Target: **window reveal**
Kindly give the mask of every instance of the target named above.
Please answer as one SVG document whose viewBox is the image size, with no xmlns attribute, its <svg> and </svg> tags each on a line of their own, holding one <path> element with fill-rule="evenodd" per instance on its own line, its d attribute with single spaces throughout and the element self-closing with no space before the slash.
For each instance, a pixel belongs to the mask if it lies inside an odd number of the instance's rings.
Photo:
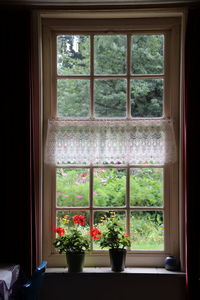
<svg viewBox="0 0 200 300">
<path fill-rule="evenodd" d="M 48 119 L 48 130 L 45 151 L 45 163 L 51 167 L 53 186 L 51 190 L 52 204 L 52 225 L 57 226 L 63 225 L 72 226 L 66 221 L 73 215 L 84 215 L 90 228 L 97 226 L 102 230 L 101 221 L 113 211 L 118 214 L 127 232 L 131 237 L 130 253 L 166 252 L 169 248 L 168 238 L 169 226 L 168 198 L 169 176 L 169 166 L 177 161 L 177 152 L 172 118 L 170 118 L 168 92 L 164 89 L 168 85 L 167 52 L 168 46 L 165 32 L 158 31 L 145 33 L 131 32 L 121 34 L 117 32 L 107 34 L 87 33 L 53 33 L 51 42 L 54 50 L 52 58 L 52 69 L 57 71 L 54 77 L 52 104 L 53 109 Z M 98 244 L 91 240 L 94 253 L 100 250 Z"/>
</svg>

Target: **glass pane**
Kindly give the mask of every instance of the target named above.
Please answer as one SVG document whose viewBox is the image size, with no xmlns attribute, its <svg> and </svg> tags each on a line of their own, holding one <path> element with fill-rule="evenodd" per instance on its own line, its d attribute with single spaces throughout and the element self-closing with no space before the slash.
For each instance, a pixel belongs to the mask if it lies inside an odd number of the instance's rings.
<svg viewBox="0 0 200 300">
<path fill-rule="evenodd" d="M 162 74 L 164 71 L 164 59 L 163 55 L 164 49 L 164 35 L 136 35 L 132 36 L 132 72 L 135 74 Z"/>
<path fill-rule="evenodd" d="M 80 75 L 85 74 L 85 75 L 90 73 L 90 38 L 89 36 L 77 35 L 60 35 L 58 36 L 57 37 L 57 74 L 60 75 Z"/>
<path fill-rule="evenodd" d="M 108 79 L 100 80 L 102 79 L 97 79 L 94 84 L 95 106 L 95 116 L 101 118 L 106 117 L 110 118 L 115 117 L 125 117 L 126 115 L 126 80 L 120 79 Z"/>
<path fill-rule="evenodd" d="M 117 206 L 124 206 L 125 204 L 126 192 L 126 171 L 125 169 L 109 168 L 100 168 L 98 169 L 94 169 L 94 187 L 93 192 L 94 206 L 104 206 L 104 207 L 108 206 L 112 207 Z"/>
<path fill-rule="evenodd" d="M 58 207 L 65 207 L 63 206 L 72 207 L 84 207 L 89 206 L 89 170 L 80 168 L 75 169 L 69 168 L 57 168 L 56 173 L 56 199 L 57 199 L 56 203 Z"/>
<path fill-rule="evenodd" d="M 149 207 L 158 206 L 162 207 L 163 205 L 163 169 L 161 168 L 133 168 L 135 169 L 131 169 L 130 182 L 130 202 L 131 206 L 145 206 Z"/>
<path fill-rule="evenodd" d="M 131 111 L 132 117 L 162 117 L 163 115 L 163 79 L 133 79 L 135 80 L 131 80 Z"/>
<path fill-rule="evenodd" d="M 102 233 L 105 231 L 106 227 L 106 218 L 109 218 L 111 215 L 113 211 L 95 211 L 94 214 L 94 227 L 98 228 Z M 114 211 L 117 216 L 119 216 L 119 222 L 123 225 L 125 232 L 126 230 L 126 215 L 124 211 Z M 97 241 L 95 239 L 93 242 L 93 249 L 97 250 L 101 249 Z M 106 248 L 102 249 L 105 250 Z"/>
<path fill-rule="evenodd" d="M 98 36 L 94 36 L 94 70 L 95 74 L 107 75 L 112 74 L 125 74 L 126 72 L 126 51 L 127 39 L 125 35 L 102 35 Z"/>
<path fill-rule="evenodd" d="M 57 116 L 60 117 L 88 117 L 89 115 L 90 96 L 89 85 L 89 80 L 69 79 L 61 79 L 57 80 Z"/>
<path fill-rule="evenodd" d="M 159 211 L 147 211 L 133 211 L 135 212 L 131 212 L 131 239 L 132 243 L 131 248 L 134 250 L 164 250 L 164 227 L 163 212 Z"/>
</svg>

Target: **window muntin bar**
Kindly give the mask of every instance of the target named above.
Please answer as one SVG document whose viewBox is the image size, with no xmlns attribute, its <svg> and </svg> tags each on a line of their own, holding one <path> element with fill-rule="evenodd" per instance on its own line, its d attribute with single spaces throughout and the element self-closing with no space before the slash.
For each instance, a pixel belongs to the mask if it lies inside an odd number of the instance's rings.
<svg viewBox="0 0 200 300">
<path fill-rule="evenodd" d="M 153 171 L 155 178 L 160 180 L 160 176 L 163 177 L 165 173 L 163 166 L 154 165 L 150 167 L 144 166 L 138 166 L 134 169 L 129 166 L 124 167 L 114 166 L 112 168 L 103 166 L 99 167 L 95 166 L 85 167 L 83 170 L 81 167 L 57 168 L 57 172 L 66 176 L 69 171 L 73 172 L 77 169 L 75 173 L 77 187 L 85 185 L 87 180 L 89 185 L 88 200 L 86 207 L 76 205 L 78 206 L 57 205 L 55 208 L 57 219 L 57 224 L 59 224 L 60 220 L 66 216 L 72 216 L 78 214 L 86 216 L 88 227 L 89 225 L 91 229 L 94 225 L 102 227 L 100 222 L 101 220 L 101 215 L 109 215 L 108 211 L 113 211 L 120 215 L 124 214 L 124 225 L 127 233 L 133 236 L 131 251 L 142 251 L 146 250 L 153 251 L 164 251 L 165 247 L 165 236 L 164 221 L 163 217 L 157 221 L 160 214 L 165 214 L 165 208 L 163 205 L 159 206 L 142 205 L 138 206 L 133 206 L 130 197 L 131 197 L 130 190 L 131 185 L 130 180 L 132 176 L 132 170 L 136 170 L 138 172 L 147 172 L 147 175 Z M 96 194 L 95 193 L 99 184 L 95 184 L 95 178 L 100 174 L 104 175 L 99 177 L 100 181 L 112 175 L 113 176 L 114 169 L 117 177 L 118 171 L 124 182 L 124 186 L 125 200 L 124 205 L 118 206 L 111 205 L 105 206 L 102 205 L 98 206 L 94 204 L 98 204 L 95 199 Z M 145 226 L 147 226 L 149 235 L 146 234 L 143 247 L 142 245 L 138 240 L 141 233 L 136 230 L 139 223 L 143 224 L 143 231 Z M 97 251 L 100 250 L 97 243 L 93 243 L 93 251 Z M 85 198 L 82 192 L 79 191 L 78 197 L 82 197 L 78 200 L 81 200 Z M 153 233 L 155 234 L 155 239 L 157 243 L 153 244 Z M 162 179 L 162 190 L 164 187 L 164 179 Z M 134 240 L 133 232 L 135 232 L 137 237 Z M 151 236 L 149 232 L 151 227 L 153 232 Z M 56 197 L 61 197 L 57 195 L 58 191 L 56 191 Z M 133 224 L 137 221 L 137 226 Z M 149 249 L 146 248 L 149 243 Z M 111 191 L 111 195 L 115 192 Z M 135 222 L 134 220 L 134 216 L 136 216 Z M 149 224 L 144 225 L 145 222 Z M 153 216 L 155 217 L 153 221 Z M 97 217 L 98 214 L 99 220 Z M 73 187 L 72 192 L 73 194 Z"/>
<path fill-rule="evenodd" d="M 134 95 L 133 84 L 137 81 L 145 84 L 162 80 L 162 86 L 165 86 L 165 75 L 164 71 L 165 57 L 165 51 L 164 47 L 165 41 L 165 35 L 163 31 L 159 32 L 129 33 L 123 35 L 119 32 L 109 33 L 100 33 L 96 34 L 88 33 L 67 33 L 57 34 L 57 41 L 63 37 L 76 39 L 76 45 L 77 43 L 77 38 L 88 39 L 88 46 L 87 50 L 90 55 L 90 60 L 87 59 L 90 72 L 87 74 L 75 74 L 68 72 L 61 72 L 56 75 L 57 83 L 62 79 L 70 79 L 75 81 L 68 81 L 74 84 L 74 92 L 71 96 L 75 98 L 68 97 L 71 103 L 67 103 L 67 95 L 65 95 L 64 105 L 73 106 L 75 99 L 81 99 L 77 105 L 85 109 L 84 113 L 80 115 L 80 110 L 72 116 L 73 114 L 68 113 L 60 116 L 58 109 L 58 117 L 63 117 L 68 119 L 73 117 L 77 118 L 79 117 L 93 120 L 96 118 L 126 118 L 130 119 L 139 118 L 156 118 L 158 117 L 165 118 L 164 111 L 165 104 L 163 104 L 165 98 L 163 93 L 163 99 L 159 100 L 162 95 L 158 94 L 151 95 L 151 90 L 147 95 L 143 92 L 144 103 L 149 101 L 149 109 L 151 110 L 157 107 L 157 113 L 152 114 L 147 111 L 142 114 L 136 111 L 141 109 L 137 107 L 138 105 L 132 97 Z M 95 42 L 98 39 L 102 39 L 104 36 L 110 38 L 126 38 L 126 44 L 124 40 L 125 49 L 124 47 L 124 57 L 126 61 L 126 72 L 119 72 L 125 74 L 117 74 L 118 72 L 108 71 L 104 72 L 102 68 L 102 73 L 95 71 L 96 66 L 95 61 L 96 54 Z M 133 41 L 135 37 L 141 39 L 146 39 L 146 42 L 151 41 L 153 36 L 157 38 L 158 44 L 157 46 L 160 50 L 160 56 L 159 58 L 160 64 L 159 68 L 160 72 L 150 72 L 148 71 L 132 73 L 133 55 Z M 112 95 L 114 90 L 118 99 L 116 97 L 116 103 L 111 103 L 115 109 L 118 102 L 123 112 L 110 113 L 99 103 L 99 109 L 95 108 L 95 97 L 97 102 L 98 97 L 102 98 L 103 97 L 109 101 L 109 94 L 102 95 L 101 93 L 97 95 L 97 88 L 95 88 L 95 83 L 105 82 L 109 83 L 109 80 L 113 80 L 118 78 L 119 80 L 126 79 L 126 88 L 123 87 L 124 98 L 120 95 L 122 92 L 117 85 L 121 81 L 114 81 L 113 91 L 108 92 Z M 90 81 L 90 96 L 87 96 L 86 89 L 84 89 L 83 96 L 85 94 L 84 102 L 78 95 L 78 90 L 81 94 L 83 90 L 78 87 L 80 81 L 75 82 L 79 79 L 82 83 L 86 79 Z M 73 49 L 73 45 L 67 46 L 71 47 L 71 52 L 75 53 Z M 154 55 L 154 62 L 159 59 Z M 62 94 L 62 92 L 57 88 L 58 94 Z M 88 100 L 90 103 L 89 110 L 87 113 L 88 107 Z M 59 97 L 58 99 L 61 107 L 62 106 L 61 101 Z M 58 42 L 58 50 L 60 44 Z M 156 100 L 155 95 L 158 99 Z M 95 114 L 95 109 L 97 110 Z"/>
</svg>

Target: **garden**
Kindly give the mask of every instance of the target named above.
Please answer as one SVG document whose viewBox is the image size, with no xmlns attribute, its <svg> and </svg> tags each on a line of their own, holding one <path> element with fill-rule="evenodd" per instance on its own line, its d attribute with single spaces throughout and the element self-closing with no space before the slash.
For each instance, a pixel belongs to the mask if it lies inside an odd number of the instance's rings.
<svg viewBox="0 0 200 300">
<path fill-rule="evenodd" d="M 93 168 L 93 175 L 92 195 L 89 186 L 90 182 L 90 174 L 89 169 L 77 168 L 57 168 L 56 205 L 64 210 L 57 210 L 57 226 L 74 226 L 70 219 L 75 215 L 83 215 L 86 219 L 88 227 L 84 227 L 83 234 L 87 234 L 91 218 L 90 217 L 89 207 L 92 196 L 93 206 L 93 216 L 92 216 L 94 227 L 98 227 L 103 232 L 106 218 L 110 216 L 110 212 L 113 211 L 118 215 L 126 231 L 127 219 L 127 213 L 125 207 L 127 205 L 128 197 L 126 193 L 127 177 L 127 170 L 124 168 Z M 130 227 L 131 249 L 136 250 L 162 250 L 164 246 L 164 220 L 162 208 L 163 204 L 163 168 L 150 168 L 134 168 L 130 169 L 130 195 L 129 199 L 130 211 Z M 98 244 L 94 242 L 94 249 L 98 249 Z M 71 209 L 63 209 L 67 207 Z"/>
</svg>

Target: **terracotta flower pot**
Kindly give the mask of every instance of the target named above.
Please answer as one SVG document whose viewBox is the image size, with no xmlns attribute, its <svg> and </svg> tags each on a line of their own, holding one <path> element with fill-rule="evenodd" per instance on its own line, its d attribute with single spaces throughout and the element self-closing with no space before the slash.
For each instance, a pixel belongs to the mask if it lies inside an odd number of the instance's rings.
<svg viewBox="0 0 200 300">
<path fill-rule="evenodd" d="M 85 257 L 85 253 L 84 252 L 82 253 L 68 253 L 70 252 L 66 253 L 66 257 L 68 266 L 68 272 L 73 272 L 78 273 L 83 271 L 84 261 Z"/>
<path fill-rule="evenodd" d="M 119 272 L 124 271 L 125 267 L 126 253 L 126 249 L 117 248 L 115 249 L 109 249 L 110 261 L 111 266 L 111 270 L 115 272 Z"/>
</svg>

